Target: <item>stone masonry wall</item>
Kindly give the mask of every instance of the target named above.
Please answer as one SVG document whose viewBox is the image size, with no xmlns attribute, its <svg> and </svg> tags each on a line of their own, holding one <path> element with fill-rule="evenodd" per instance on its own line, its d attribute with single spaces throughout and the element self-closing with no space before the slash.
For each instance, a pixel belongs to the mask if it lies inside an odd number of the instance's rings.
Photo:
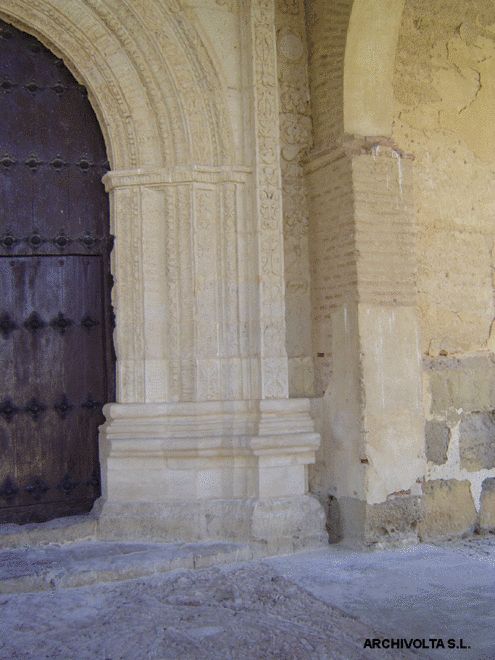
<svg viewBox="0 0 495 660">
<path fill-rule="evenodd" d="M 416 224 L 418 228 L 417 254 L 418 266 L 418 304 L 424 361 L 424 381 L 427 473 L 424 488 L 424 519 L 420 532 L 423 538 L 472 532 L 476 527 L 491 528 L 495 527 L 495 420 L 495 346 L 492 325 L 495 313 L 494 302 L 495 233 L 494 216 L 495 140 L 493 105 L 495 101 L 495 6 L 490 0 L 463 1 L 449 0 L 433 3 L 423 0 L 408 0 L 405 7 L 397 54 L 394 87 L 396 105 L 393 138 L 402 148 L 414 154 Z"/>
</svg>

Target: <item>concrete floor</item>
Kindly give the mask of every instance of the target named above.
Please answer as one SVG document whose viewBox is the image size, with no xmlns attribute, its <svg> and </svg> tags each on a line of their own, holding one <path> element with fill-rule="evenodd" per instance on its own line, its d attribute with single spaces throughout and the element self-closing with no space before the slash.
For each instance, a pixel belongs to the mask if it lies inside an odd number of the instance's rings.
<svg viewBox="0 0 495 660">
<path fill-rule="evenodd" d="M 324 602 L 354 617 L 390 638 L 434 638 L 463 640 L 463 644 L 472 648 L 455 650 L 437 648 L 424 651 L 420 655 L 435 658 L 495 658 L 495 537 L 480 539 L 471 539 L 439 545 L 420 545 L 403 549 L 362 553 L 350 552 L 334 546 L 327 550 L 268 560 L 282 575 Z"/>
<path fill-rule="evenodd" d="M 383 551 L 354 552 L 335 546 L 291 556 L 239 562 L 247 557 L 246 548 L 217 544 L 171 546 L 91 543 L 0 551 L 0 658 L 113 658 L 216 658 L 250 659 L 261 658 L 406 658 L 410 657 L 495 659 L 495 537 Z M 365 650 L 365 639 L 384 638 L 424 640 L 434 648 L 412 651 Z M 429 639 L 462 641 L 470 649 L 443 649 Z M 220 561 L 222 566 L 207 566 Z"/>
</svg>

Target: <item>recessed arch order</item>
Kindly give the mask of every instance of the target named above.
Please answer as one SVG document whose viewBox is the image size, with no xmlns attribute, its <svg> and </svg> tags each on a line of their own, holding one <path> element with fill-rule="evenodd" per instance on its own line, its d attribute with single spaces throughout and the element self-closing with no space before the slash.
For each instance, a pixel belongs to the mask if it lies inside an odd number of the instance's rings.
<svg viewBox="0 0 495 660">
<path fill-rule="evenodd" d="M 222 89 L 214 67 L 198 33 L 185 17 L 177 0 L 164 3 L 153 0 L 141 4 L 140 11 L 118 0 L 79 2 L 75 0 L 0 0 L 0 17 L 36 37 L 64 61 L 73 74 L 87 89 L 104 134 L 112 169 L 126 169 L 140 167 L 169 167 L 194 164 L 223 165 L 231 160 L 231 132 L 224 106 Z"/>
</svg>

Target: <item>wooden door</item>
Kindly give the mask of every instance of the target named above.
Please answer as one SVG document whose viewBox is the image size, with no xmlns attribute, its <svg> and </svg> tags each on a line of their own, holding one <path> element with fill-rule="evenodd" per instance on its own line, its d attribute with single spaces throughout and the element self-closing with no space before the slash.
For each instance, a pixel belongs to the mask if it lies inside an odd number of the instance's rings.
<svg viewBox="0 0 495 660">
<path fill-rule="evenodd" d="M 62 62 L 34 38 L 0 21 L 0 522 L 33 522 L 88 511 L 100 493 L 98 450 L 98 426 L 103 422 L 102 405 L 114 399 L 114 358 L 112 345 L 111 278 L 109 264 L 110 245 L 108 199 L 100 179 L 108 168 L 102 133 L 83 86 L 79 85 Z"/>
</svg>

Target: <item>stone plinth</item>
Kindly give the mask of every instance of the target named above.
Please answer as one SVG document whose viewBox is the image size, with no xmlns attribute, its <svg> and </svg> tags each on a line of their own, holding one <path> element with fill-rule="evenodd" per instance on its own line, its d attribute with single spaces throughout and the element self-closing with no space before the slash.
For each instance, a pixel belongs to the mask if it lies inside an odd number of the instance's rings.
<svg viewBox="0 0 495 660">
<path fill-rule="evenodd" d="M 323 512 L 318 502 L 308 494 L 307 465 L 313 462 L 319 440 L 309 414 L 309 400 L 296 400 L 215 402 L 164 404 L 109 404 L 105 410 L 108 422 L 102 427 L 100 445 L 103 479 L 103 505 L 99 523 L 99 535 L 103 538 L 119 538 L 175 541 L 179 540 L 224 539 L 259 543 L 267 551 L 288 551 L 323 541 Z"/>
</svg>

